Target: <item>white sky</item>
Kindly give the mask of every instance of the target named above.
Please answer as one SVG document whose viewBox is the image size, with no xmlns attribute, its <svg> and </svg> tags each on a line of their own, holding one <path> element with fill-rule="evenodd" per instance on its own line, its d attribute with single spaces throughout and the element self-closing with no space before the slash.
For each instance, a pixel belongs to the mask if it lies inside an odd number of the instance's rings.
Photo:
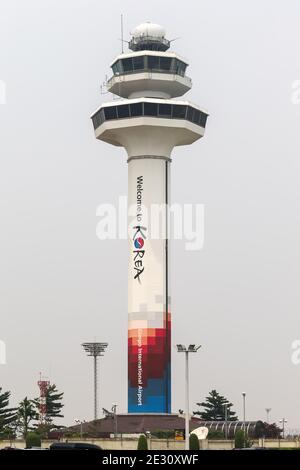
<svg viewBox="0 0 300 470">
<path fill-rule="evenodd" d="M 202 400 L 212 388 L 227 396 L 241 417 L 242 391 L 247 392 L 247 419 L 265 419 L 265 407 L 272 407 L 271 420 L 288 419 L 287 428 L 300 428 L 299 381 L 300 367 L 291 363 L 291 343 L 300 337 L 299 312 L 299 245 L 300 233 L 299 136 L 300 106 L 291 103 L 292 82 L 300 78 L 299 47 L 299 2 L 221 0 L 132 2 L 128 0 L 104 2 L 93 0 L 2 0 L 0 7 L 0 79 L 6 83 L 6 105 L 0 105 L 0 144 L 1 168 L 0 339 L 7 343 L 7 365 L 0 365 L 0 386 L 12 391 L 12 405 L 24 398 L 38 396 L 37 379 L 40 370 L 65 393 L 65 424 L 73 424 L 74 418 L 91 419 L 93 412 L 92 387 L 92 361 L 85 356 L 80 345 L 85 341 L 109 341 L 109 349 L 100 365 L 100 407 L 118 403 L 118 412 L 126 412 L 127 386 L 127 241 L 99 241 L 96 237 L 96 207 L 103 202 L 115 203 L 118 196 L 127 194 L 127 165 L 124 151 L 95 140 L 89 116 L 109 95 L 100 95 L 100 85 L 110 72 L 109 64 L 120 51 L 120 13 L 124 14 L 125 38 L 138 23 L 149 20 L 162 24 L 167 30 L 167 38 L 181 37 L 171 47 L 191 61 L 187 73 L 193 80 L 194 87 L 186 97 L 210 112 L 205 138 L 190 146 L 174 150 L 172 168 L 172 201 L 205 203 L 205 247 L 199 252 L 185 251 L 183 242 L 174 242 L 172 248 L 172 267 L 173 343 L 201 343 L 201 353 L 191 359 L 191 404 Z M 173 353 L 173 412 L 184 406 L 183 358 Z"/>
</svg>

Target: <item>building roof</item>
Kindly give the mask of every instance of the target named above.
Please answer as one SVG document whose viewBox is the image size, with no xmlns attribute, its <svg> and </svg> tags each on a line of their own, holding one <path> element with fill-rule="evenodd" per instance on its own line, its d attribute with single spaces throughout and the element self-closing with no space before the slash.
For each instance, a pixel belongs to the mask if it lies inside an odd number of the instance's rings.
<svg viewBox="0 0 300 470">
<path fill-rule="evenodd" d="M 184 415 L 170 414 L 118 414 L 115 419 L 111 416 L 85 423 L 82 424 L 82 432 L 93 437 L 107 437 L 115 432 L 119 434 L 138 434 L 147 432 L 151 432 L 159 430 L 166 431 L 184 431 L 185 427 L 185 422 Z M 195 417 L 191 417 L 190 422 L 190 432 L 201 426 L 205 426 L 212 430 L 224 431 L 225 422 L 216 421 L 206 422 Z M 255 437 L 256 431 L 258 426 L 260 427 L 260 421 L 245 422 L 250 437 Z M 242 429 L 244 423 L 240 421 L 232 422 L 228 422 L 228 434 L 232 436 L 237 429 Z M 80 424 L 63 430 L 65 432 L 80 432 Z"/>
<path fill-rule="evenodd" d="M 117 430 L 118 434 L 126 434 L 143 433 L 147 431 L 162 430 L 184 430 L 185 426 L 184 416 L 182 417 L 176 414 L 149 414 L 145 415 L 135 414 L 118 414 L 115 421 L 112 417 L 107 417 L 82 424 L 82 432 L 94 435 L 109 434 L 114 433 L 116 428 L 116 420 L 117 422 Z M 201 421 L 197 418 L 192 417 L 190 420 L 190 428 L 191 430 L 195 429 L 201 425 Z M 66 429 L 69 431 L 80 432 L 80 425 L 70 427 Z"/>
</svg>

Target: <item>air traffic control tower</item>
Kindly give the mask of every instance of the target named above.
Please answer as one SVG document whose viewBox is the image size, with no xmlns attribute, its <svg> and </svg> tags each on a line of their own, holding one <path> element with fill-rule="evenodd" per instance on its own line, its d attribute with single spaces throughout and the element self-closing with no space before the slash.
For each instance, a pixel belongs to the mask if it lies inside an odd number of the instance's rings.
<svg viewBox="0 0 300 470">
<path fill-rule="evenodd" d="M 166 38 L 165 30 L 157 24 L 145 23 L 140 25 L 133 31 L 129 47 L 132 52 L 123 53 L 115 58 L 111 65 L 113 75 L 108 81 L 107 90 L 121 99 L 104 103 L 91 115 L 96 138 L 114 146 L 124 147 L 127 153 L 128 175 L 128 246 L 129 250 L 128 273 L 128 413 L 171 413 L 171 304 L 169 280 L 169 242 L 168 211 L 170 188 L 170 174 L 171 154 L 174 146 L 189 145 L 204 136 L 207 114 L 191 102 L 175 99 L 182 96 L 192 88 L 191 79 L 186 76 L 187 61 L 174 52 L 169 51 L 170 43 Z M 151 235 L 154 230 L 150 215 L 153 206 L 164 208 L 164 217 L 165 223 L 162 236 L 156 238 Z"/>
</svg>

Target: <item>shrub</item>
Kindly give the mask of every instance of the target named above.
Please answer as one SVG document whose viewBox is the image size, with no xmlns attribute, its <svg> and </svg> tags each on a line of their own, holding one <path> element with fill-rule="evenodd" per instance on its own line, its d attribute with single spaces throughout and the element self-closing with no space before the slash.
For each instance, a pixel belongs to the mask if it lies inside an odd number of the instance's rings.
<svg viewBox="0 0 300 470">
<path fill-rule="evenodd" d="M 235 434 L 235 448 L 243 448 L 244 446 L 244 432 L 242 430 L 238 430 Z"/>
<path fill-rule="evenodd" d="M 138 440 L 138 443 L 137 450 L 148 450 L 148 445 L 146 436 L 142 434 L 142 436 L 141 434 Z"/>
<path fill-rule="evenodd" d="M 26 448 L 37 447 L 41 447 L 41 436 L 38 434 L 34 432 L 29 432 L 26 437 Z"/>
<path fill-rule="evenodd" d="M 199 450 L 199 440 L 197 436 L 193 433 L 191 433 L 189 437 L 189 446 L 190 450 Z"/>
<path fill-rule="evenodd" d="M 223 439 L 225 438 L 225 434 L 221 431 L 215 430 L 210 430 L 207 437 L 209 439 Z"/>
<path fill-rule="evenodd" d="M 244 447 L 247 448 L 251 447 L 252 443 L 249 439 L 246 433 L 246 435 L 245 435 L 243 430 L 240 430 L 235 433 L 235 448 L 239 449 Z"/>
<path fill-rule="evenodd" d="M 175 431 L 169 430 L 164 430 L 156 429 L 158 430 L 154 430 L 151 432 L 151 436 L 152 436 L 159 439 L 174 439 L 175 437 Z"/>
</svg>

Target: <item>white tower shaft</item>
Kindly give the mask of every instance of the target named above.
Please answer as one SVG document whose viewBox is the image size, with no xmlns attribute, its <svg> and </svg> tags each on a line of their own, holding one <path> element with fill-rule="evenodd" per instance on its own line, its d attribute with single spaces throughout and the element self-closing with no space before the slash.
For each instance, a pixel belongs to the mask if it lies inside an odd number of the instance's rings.
<svg viewBox="0 0 300 470">
<path fill-rule="evenodd" d="M 168 211 L 170 182 L 169 171 L 170 161 L 169 157 L 145 156 L 128 158 L 128 202 L 129 242 L 128 299 L 129 324 L 128 345 L 128 375 L 129 379 L 128 400 L 130 412 L 151 412 L 155 411 L 169 413 L 171 404 L 170 369 L 170 341 L 171 337 L 169 280 L 168 231 Z"/>
</svg>

